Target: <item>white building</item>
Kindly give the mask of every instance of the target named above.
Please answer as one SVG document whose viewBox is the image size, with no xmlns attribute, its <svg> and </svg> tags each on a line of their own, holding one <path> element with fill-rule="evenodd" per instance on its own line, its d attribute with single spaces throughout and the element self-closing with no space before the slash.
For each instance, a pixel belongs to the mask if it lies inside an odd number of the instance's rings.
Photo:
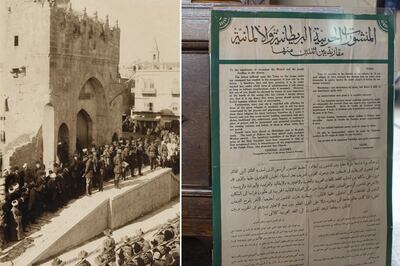
<svg viewBox="0 0 400 266">
<path fill-rule="evenodd" d="M 132 93 L 134 93 L 135 103 L 130 115 L 138 126 L 154 127 L 158 125 L 168 128 L 179 126 L 180 108 L 180 102 L 179 63 L 166 63 L 160 62 L 160 53 L 156 42 L 151 55 L 152 61 L 140 63 L 133 65 L 133 81 Z"/>
</svg>

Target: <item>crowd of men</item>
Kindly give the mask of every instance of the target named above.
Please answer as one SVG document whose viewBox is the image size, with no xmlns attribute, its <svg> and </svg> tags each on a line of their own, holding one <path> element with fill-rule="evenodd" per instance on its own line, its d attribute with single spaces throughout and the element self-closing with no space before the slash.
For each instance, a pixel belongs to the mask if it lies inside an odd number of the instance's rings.
<svg viewBox="0 0 400 266">
<path fill-rule="evenodd" d="M 95 185 L 99 191 L 103 191 L 103 182 L 113 178 L 115 188 L 120 188 L 120 182 L 130 177 L 133 178 L 137 175 L 142 175 L 142 167 L 149 164 L 151 171 L 157 167 L 167 167 L 172 168 L 173 172 L 178 173 L 180 151 L 179 136 L 167 130 L 163 130 L 158 133 L 160 134 L 137 139 L 120 139 L 108 145 L 99 146 L 93 145 L 89 148 L 77 148 L 71 161 L 65 154 L 58 154 L 59 162 L 53 165 L 53 169 L 48 169 L 38 160 L 33 168 L 25 163 L 20 169 L 17 165 L 8 170 L 4 170 L 3 177 L 5 177 L 6 199 L 0 206 L 0 247 L 5 243 L 22 239 L 30 224 L 35 224 L 43 212 L 54 212 L 71 200 L 85 194 L 90 196 Z"/>
<path fill-rule="evenodd" d="M 149 135 L 158 135 L 164 128 L 158 125 L 152 126 L 145 126 L 139 123 L 140 124 L 135 123 L 129 115 L 124 121 L 123 119 L 122 128 L 123 132 L 138 133 L 138 134 Z M 170 131 L 174 131 L 176 133 L 180 132 L 179 131 L 179 127 L 178 126 L 174 127 L 171 125 Z"/>
<path fill-rule="evenodd" d="M 90 255 L 86 250 L 81 250 L 78 255 L 76 266 L 92 266 L 90 265 L 104 266 L 179 266 L 180 260 L 179 217 L 172 222 L 159 227 L 151 239 L 145 239 L 145 235 L 143 231 L 139 230 L 136 235 L 132 237 L 126 236 L 117 244 L 110 229 L 104 231 L 105 238 L 100 249 L 100 254 L 95 257 L 93 265 L 86 258 Z M 61 259 L 55 258 L 52 262 L 52 266 L 61 266 L 66 264 Z"/>
</svg>

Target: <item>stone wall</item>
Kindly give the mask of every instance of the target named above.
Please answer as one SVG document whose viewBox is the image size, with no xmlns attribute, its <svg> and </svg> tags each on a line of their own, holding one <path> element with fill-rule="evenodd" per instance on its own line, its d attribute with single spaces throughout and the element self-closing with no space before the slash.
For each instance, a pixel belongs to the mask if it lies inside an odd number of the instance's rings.
<svg viewBox="0 0 400 266">
<path fill-rule="evenodd" d="M 43 108 L 49 101 L 49 60 L 48 56 L 49 52 L 50 18 L 50 7 L 33 1 L 19 0 L 8 0 L 2 2 L 1 8 L 5 8 L 6 12 L 2 14 L 2 31 L 0 37 L 0 53 L 4 53 L 0 56 L 0 85 L 0 89 L 7 100 L 9 109 L 5 114 L 6 119 L 4 123 L 4 129 L 6 133 L 5 154 L 6 154 L 22 144 L 17 140 L 24 136 L 28 136 L 29 141 L 36 135 L 42 124 Z M 21 73 L 10 73 L 17 69 Z M 14 44 L 16 37 L 18 40 L 18 45 Z"/>
<path fill-rule="evenodd" d="M 61 124 L 66 124 L 69 131 L 69 149 L 72 153 L 76 147 L 77 123 L 77 115 L 82 109 L 89 115 L 93 125 L 92 138 L 94 144 L 101 145 L 111 141 L 113 133 L 121 134 L 122 126 L 121 116 L 123 112 L 122 96 L 128 91 L 119 79 L 118 67 L 119 61 L 120 30 L 117 25 L 110 27 L 107 17 L 103 22 L 95 15 L 91 17 L 85 13 L 78 13 L 70 9 L 54 7 L 51 12 L 50 43 L 50 89 L 52 93 L 51 103 L 54 108 L 54 143 L 58 142 L 58 131 Z M 84 90 L 88 83 L 92 88 L 91 93 Z M 56 146 L 50 144 L 50 148 Z M 55 154 L 55 150 L 49 152 Z"/>
<path fill-rule="evenodd" d="M 171 172 L 170 171 L 166 173 L 164 172 L 153 178 L 151 182 L 147 182 L 133 188 L 123 194 L 114 197 L 111 201 L 110 210 L 112 219 L 111 220 L 110 228 L 115 229 L 127 224 L 134 217 L 140 217 L 160 207 L 171 200 L 173 198 L 179 195 L 179 192 L 176 194 L 171 193 L 174 185 Z"/>
<path fill-rule="evenodd" d="M 68 221 L 58 227 L 57 224 L 52 224 L 52 228 L 63 228 L 63 230 L 58 230 L 49 236 L 45 244 L 42 244 L 40 250 L 34 249 L 24 256 L 24 261 L 25 265 L 31 265 L 48 259 L 66 250 L 80 245 L 98 235 L 101 235 L 106 228 L 110 228 L 115 229 L 130 223 L 136 219 L 158 209 L 175 198 L 179 196 L 179 185 L 175 176 L 173 176 L 171 169 L 161 169 L 138 178 L 138 182 L 143 182 L 139 185 L 135 185 L 131 188 L 127 190 L 122 189 L 119 195 L 115 196 L 103 201 L 90 206 L 91 210 L 89 213 L 80 213 L 75 216 L 79 217 L 68 217 Z"/>
<path fill-rule="evenodd" d="M 69 134 L 69 149 L 71 154 L 75 149 L 77 130 L 77 113 L 83 109 L 89 115 L 93 123 L 92 139 L 95 144 L 100 145 L 110 141 L 114 132 L 121 136 L 122 126 L 121 115 L 126 108 L 123 104 L 123 97 L 127 95 L 128 89 L 119 78 L 118 66 L 119 62 L 120 30 L 118 25 L 110 26 L 107 18 L 100 20 L 96 14 L 90 15 L 72 10 L 67 0 L 54 2 L 27 0 L 6 0 L 1 7 L 6 9 L 4 23 L 0 29 L 0 50 L 3 56 L 0 57 L 0 84 L 4 99 L 8 98 L 9 110 L 6 114 L 5 129 L 7 142 L 3 151 L 6 155 L 22 145 L 17 140 L 24 136 L 27 145 L 20 154 L 13 156 L 13 162 L 18 162 L 17 156 L 28 159 L 24 154 L 31 150 L 30 139 L 35 136 L 41 126 L 42 128 L 43 151 L 37 159 L 42 158 L 48 168 L 57 160 L 56 156 L 59 128 L 63 123 L 67 126 Z M 81 97 L 83 89 L 89 81 L 96 81 L 92 95 Z M 17 75 L 9 73 L 14 69 L 22 72 Z M 14 46 L 14 39 L 18 35 L 18 45 Z M 8 160 L 5 165 L 10 165 Z M 5 157 L 10 158 L 11 154 Z"/>
<path fill-rule="evenodd" d="M 26 144 L 16 148 L 13 153 L 13 154 L 9 159 L 10 165 L 14 166 L 18 166 L 20 169 L 24 163 L 27 163 L 30 168 L 32 169 L 35 164 L 36 161 L 42 161 L 43 147 L 42 134 L 42 130 L 40 129 L 38 133 L 35 137 L 33 137 L 31 141 Z"/>
</svg>

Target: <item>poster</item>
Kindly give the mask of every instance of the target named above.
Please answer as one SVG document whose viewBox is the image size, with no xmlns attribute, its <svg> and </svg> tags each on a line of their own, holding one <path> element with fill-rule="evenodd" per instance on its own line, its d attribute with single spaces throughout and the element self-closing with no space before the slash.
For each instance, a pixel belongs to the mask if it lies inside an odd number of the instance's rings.
<svg viewBox="0 0 400 266">
<path fill-rule="evenodd" d="M 390 265 L 391 251 L 391 199 L 393 100 L 393 55 L 394 37 L 392 16 L 388 14 L 358 14 L 303 12 L 236 11 L 232 10 L 212 10 L 211 34 L 212 140 L 214 265 L 248 266 L 253 265 L 304 265 L 321 266 Z"/>
</svg>

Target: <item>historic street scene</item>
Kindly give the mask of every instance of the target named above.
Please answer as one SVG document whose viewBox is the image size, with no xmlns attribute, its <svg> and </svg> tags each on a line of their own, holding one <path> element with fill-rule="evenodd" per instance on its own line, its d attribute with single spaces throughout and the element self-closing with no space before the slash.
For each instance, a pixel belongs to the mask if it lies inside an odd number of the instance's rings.
<svg viewBox="0 0 400 266">
<path fill-rule="evenodd" d="M 8 0 L 0 2 L 0 156 L 1 160 L 0 199 L 0 265 L 180 265 L 180 129 L 179 0 L 120 0 L 116 1 L 98 0 Z"/>
</svg>

